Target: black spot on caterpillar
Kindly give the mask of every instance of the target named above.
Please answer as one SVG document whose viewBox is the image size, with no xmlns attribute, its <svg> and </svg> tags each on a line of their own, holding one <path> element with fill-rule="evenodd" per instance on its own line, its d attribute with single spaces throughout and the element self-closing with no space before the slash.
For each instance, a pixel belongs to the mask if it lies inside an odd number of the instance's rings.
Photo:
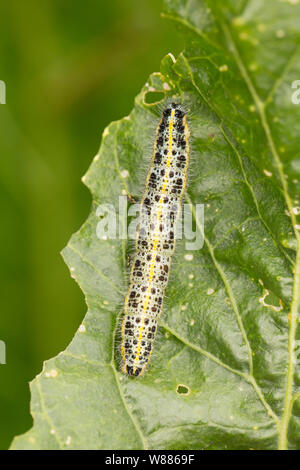
<svg viewBox="0 0 300 470">
<path fill-rule="evenodd" d="M 181 201 L 186 186 L 189 157 L 189 130 L 184 109 L 181 104 L 173 103 L 164 109 L 156 133 L 152 158 L 146 181 L 146 186 L 141 202 L 141 209 L 134 256 L 131 269 L 129 289 L 124 304 L 121 331 L 122 340 L 121 344 L 122 370 L 125 374 L 133 376 L 141 376 L 145 371 L 151 356 L 159 319 L 162 309 L 164 293 L 168 283 L 171 262 L 171 258 L 175 248 L 176 238 L 176 223 L 181 207 Z"/>
</svg>

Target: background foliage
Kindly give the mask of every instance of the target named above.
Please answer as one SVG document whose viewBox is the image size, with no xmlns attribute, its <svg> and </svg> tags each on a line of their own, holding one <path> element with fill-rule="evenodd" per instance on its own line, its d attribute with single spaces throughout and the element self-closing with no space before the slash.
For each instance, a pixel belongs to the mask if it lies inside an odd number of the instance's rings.
<svg viewBox="0 0 300 470">
<path fill-rule="evenodd" d="M 0 338 L 7 344 L 7 365 L 0 365 L 0 448 L 7 448 L 13 436 L 22 433 L 31 426 L 28 383 L 41 369 L 43 360 L 53 356 L 66 347 L 86 310 L 82 294 L 71 278 L 59 252 L 65 246 L 70 235 L 83 222 L 89 209 L 91 198 L 87 189 L 80 183 L 80 179 L 98 149 L 101 132 L 110 121 L 128 114 L 132 107 L 133 99 L 150 72 L 157 69 L 162 56 L 171 51 L 175 54 L 181 50 L 181 42 L 166 22 L 160 19 L 161 1 L 88 0 L 81 2 L 66 0 L 11 0 L 0 4 L 0 79 L 5 81 L 7 86 L 7 105 L 0 105 L 0 209 L 1 213 L 0 252 Z"/>
</svg>

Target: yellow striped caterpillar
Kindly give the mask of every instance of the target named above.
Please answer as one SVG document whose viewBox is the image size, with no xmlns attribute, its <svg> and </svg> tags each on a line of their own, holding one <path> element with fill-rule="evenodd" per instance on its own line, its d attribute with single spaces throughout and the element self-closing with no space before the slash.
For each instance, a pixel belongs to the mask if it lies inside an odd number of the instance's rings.
<svg viewBox="0 0 300 470">
<path fill-rule="evenodd" d="M 141 202 L 141 208 L 133 261 L 130 276 L 130 285 L 124 304 L 121 331 L 122 340 L 121 344 L 122 370 L 125 374 L 133 376 L 141 376 L 145 371 L 151 356 L 159 319 L 162 309 L 164 293 L 168 283 L 172 255 L 175 249 L 176 237 L 176 222 L 181 209 L 181 201 L 186 186 L 189 157 L 189 131 L 185 112 L 181 104 L 173 103 L 164 109 L 161 119 L 157 127 L 151 164 L 147 176 L 145 189 Z"/>
</svg>

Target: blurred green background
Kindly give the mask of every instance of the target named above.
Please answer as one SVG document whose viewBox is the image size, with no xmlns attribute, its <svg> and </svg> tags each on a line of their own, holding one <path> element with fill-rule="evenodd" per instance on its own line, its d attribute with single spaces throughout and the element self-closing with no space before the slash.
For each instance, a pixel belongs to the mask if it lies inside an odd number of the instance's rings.
<svg viewBox="0 0 300 470">
<path fill-rule="evenodd" d="M 29 381 L 41 370 L 43 360 L 53 356 L 67 346 L 86 311 L 82 293 L 72 279 L 59 253 L 73 232 L 77 230 L 88 215 L 91 199 L 89 193 L 80 180 L 99 148 L 101 133 L 107 124 L 128 114 L 132 108 L 133 100 L 151 72 L 158 71 L 161 58 L 170 51 L 176 56 L 183 46 L 170 24 L 161 19 L 162 0 L 87 0 L 83 2 L 67 0 L 3 0 L 0 5 L 0 80 L 6 81 L 6 105 L 0 105 L 0 209 L 1 216 L 0 247 L 0 302 L 1 306 L 0 339 L 6 342 L 7 365 L 0 365 L 0 449 L 8 447 L 14 435 L 25 432 L 32 424 L 29 412 Z"/>
</svg>

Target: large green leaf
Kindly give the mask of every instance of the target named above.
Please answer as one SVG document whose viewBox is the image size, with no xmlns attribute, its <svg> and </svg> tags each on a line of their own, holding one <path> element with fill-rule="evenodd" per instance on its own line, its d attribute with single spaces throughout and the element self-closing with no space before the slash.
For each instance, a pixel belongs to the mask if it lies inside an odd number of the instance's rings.
<svg viewBox="0 0 300 470">
<path fill-rule="evenodd" d="M 300 6 L 297 0 L 282 1 L 242 0 L 215 1 L 211 0 L 166 0 L 164 15 L 174 20 L 185 36 L 186 47 L 175 63 L 170 55 L 162 61 L 160 74 L 153 74 L 137 98 L 131 115 L 111 125 L 104 131 L 100 151 L 83 180 L 93 193 L 93 204 L 89 218 L 65 249 L 63 255 L 74 277 L 85 294 L 89 311 L 74 338 L 65 351 L 45 363 L 43 371 L 31 384 L 34 425 L 30 431 L 14 440 L 12 448 L 59 449 L 67 448 L 128 449 L 156 448 L 173 449 L 253 449 L 300 448 L 300 381 L 297 353 L 300 338 L 297 326 L 300 290 L 300 239 L 299 203 L 300 159 L 298 152 L 300 129 L 300 108 L 292 102 L 292 82 L 300 77 L 300 33 L 299 28 Z M 178 94 L 189 110 L 193 146 L 190 179 L 185 200 L 188 205 L 205 203 L 205 245 L 187 258 L 184 240 L 178 242 L 158 337 L 149 370 L 141 379 L 126 378 L 119 371 L 116 336 L 126 287 L 126 263 L 129 247 L 125 240 L 99 240 L 96 235 L 98 205 L 105 203 L 116 205 L 123 189 L 134 197 L 139 196 L 150 157 L 154 126 L 162 107 L 150 98 L 153 91 L 164 93 L 164 99 Z M 129 171 L 125 179 L 123 170 Z"/>
</svg>

